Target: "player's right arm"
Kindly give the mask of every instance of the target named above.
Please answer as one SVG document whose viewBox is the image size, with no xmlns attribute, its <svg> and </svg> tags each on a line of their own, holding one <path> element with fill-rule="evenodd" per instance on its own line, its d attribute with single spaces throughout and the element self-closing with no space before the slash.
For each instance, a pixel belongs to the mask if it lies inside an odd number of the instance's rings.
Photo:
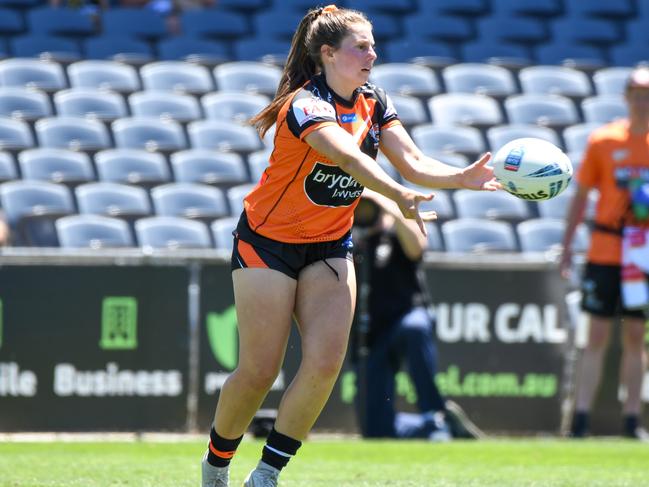
<svg viewBox="0 0 649 487">
<path fill-rule="evenodd" d="M 361 151 L 352 135 L 337 125 L 325 125 L 307 134 L 304 139 L 312 148 L 332 161 L 361 184 L 395 201 L 403 215 L 407 218 L 415 220 L 423 234 L 426 234 L 424 222 L 435 218 L 434 212 L 419 212 L 419 202 L 432 200 L 433 194 L 426 195 L 401 185 L 395 181 L 370 157 Z"/>
</svg>

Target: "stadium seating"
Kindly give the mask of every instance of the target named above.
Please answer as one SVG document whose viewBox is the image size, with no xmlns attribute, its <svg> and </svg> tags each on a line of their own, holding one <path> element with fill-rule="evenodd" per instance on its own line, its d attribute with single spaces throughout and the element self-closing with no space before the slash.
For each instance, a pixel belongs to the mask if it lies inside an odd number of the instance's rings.
<svg viewBox="0 0 649 487">
<path fill-rule="evenodd" d="M 40 146 L 54 148 L 64 148 L 76 150 L 94 151 L 107 148 L 111 146 L 109 133 L 105 125 L 96 120 L 78 117 L 49 117 L 38 120 L 35 124 L 35 130 Z"/>
<path fill-rule="evenodd" d="M 406 63 L 387 63 L 378 65 L 372 69 L 371 77 L 371 81 L 391 94 L 395 93 L 415 96 L 428 97 L 441 93 L 441 86 L 433 71 L 425 67 Z"/>
<path fill-rule="evenodd" d="M 86 153 L 62 149 L 37 148 L 20 152 L 18 156 L 18 161 L 23 180 L 40 180 L 66 184 L 70 187 L 95 180 L 95 176 L 90 158 Z"/>
<path fill-rule="evenodd" d="M 221 91 L 208 94 L 202 97 L 201 102 L 206 118 L 214 120 L 229 120 L 240 123 L 244 123 L 265 108 L 270 102 L 270 98 L 266 96 L 257 94 L 247 94 L 240 92 Z"/>
<path fill-rule="evenodd" d="M 442 72 L 446 90 L 451 93 L 472 93 L 492 96 L 493 97 L 503 97 L 517 93 L 518 89 L 514 78 L 511 71 L 499 66 L 477 63 L 461 63 L 444 68 Z"/>
<path fill-rule="evenodd" d="M 55 62 L 33 59 L 11 58 L 0 61 L 0 86 L 26 87 L 39 89 L 50 92 L 62 89 L 67 87 L 67 83 L 64 71 L 61 65 Z"/>
<path fill-rule="evenodd" d="M 176 249 L 208 248 L 212 247 L 212 242 L 208 230 L 205 224 L 199 221 L 194 221 L 179 217 L 163 216 L 138 219 L 135 223 L 135 230 L 140 247 L 146 247 Z"/>
<path fill-rule="evenodd" d="M 186 148 L 186 139 L 181 126 L 175 120 L 146 117 L 127 117 L 115 121 L 111 124 L 116 146 L 117 148 L 132 149 L 142 149 L 154 151 L 169 152 Z"/>
<path fill-rule="evenodd" d="M 141 86 L 138 74 L 134 67 L 114 61 L 104 60 L 84 60 L 70 65 L 67 70 L 72 88 L 84 88 L 107 89 L 122 93 L 128 93 L 140 90 Z"/>
<path fill-rule="evenodd" d="M 476 191 L 465 189 L 460 189 L 453 192 L 453 198 L 457 212 L 459 218 L 468 218 L 496 220 L 504 220 L 516 223 L 532 217 L 530 209 L 525 201 L 517 198 L 513 198 L 507 193 L 503 191 L 494 192 Z"/>
<path fill-rule="evenodd" d="M 176 91 L 194 94 L 204 94 L 214 90 L 214 84 L 212 78 L 208 69 L 202 66 L 186 62 L 176 61 L 167 61 L 165 62 L 156 62 L 148 64 L 142 67 L 140 71 L 143 85 L 145 90 L 161 90 Z"/>
<path fill-rule="evenodd" d="M 458 93 L 447 93 L 432 97 L 428 102 L 429 109 L 434 123 L 447 125 L 451 124 L 470 125 L 478 128 L 491 126 L 503 123 L 504 119 L 498 104 L 495 99 L 483 95 Z"/>
<path fill-rule="evenodd" d="M 516 228 L 522 251 L 527 252 L 539 252 L 551 250 L 560 250 L 566 224 L 564 220 L 560 219 L 541 218 L 537 219 L 530 219 L 519 223 Z M 582 223 L 577 228 L 573 242 L 572 250 L 575 252 L 584 252 L 588 249 L 589 235 L 588 228 Z"/>
<path fill-rule="evenodd" d="M 0 184 L 9 181 L 13 180 L 18 178 L 18 173 L 12 155 L 6 152 L 0 151 Z"/>
<path fill-rule="evenodd" d="M 245 153 L 253 152 L 261 149 L 261 142 L 257 134 L 253 128 L 248 126 L 242 126 L 223 120 L 199 120 L 190 123 L 188 126 L 188 131 L 191 147 L 201 149 L 213 149 L 223 151 L 235 151 Z"/>
<path fill-rule="evenodd" d="M 487 150 L 479 130 L 473 127 L 427 124 L 423 124 L 413 128 L 411 132 L 413 139 L 421 150 L 425 153 L 446 152 L 454 152 L 466 155 L 470 158 L 474 158 L 479 154 Z"/>
<path fill-rule="evenodd" d="M 462 218 L 446 222 L 441 225 L 441 231 L 445 243 L 445 247 L 448 252 L 476 252 L 474 253 L 513 251 L 518 250 L 515 234 L 511 226 L 507 222 L 468 218 Z"/>
<path fill-rule="evenodd" d="M 244 161 L 238 154 L 232 153 L 215 152 L 210 150 L 192 149 L 173 153 L 170 158 L 176 182 L 200 183 L 224 187 L 242 184 L 249 181 Z"/>
<path fill-rule="evenodd" d="M 190 95 L 159 90 L 147 90 L 131 94 L 128 98 L 129 104 L 133 117 L 170 119 L 179 122 L 189 122 L 202 117 L 200 106 L 196 98 Z"/>
<path fill-rule="evenodd" d="M 233 242 L 233 237 L 232 233 L 235 229 L 239 220 L 239 215 L 231 217 L 225 218 L 213 221 L 210 227 L 215 247 L 229 252 L 232 250 Z"/>
<path fill-rule="evenodd" d="M 219 218 L 229 215 L 228 209 L 224 194 L 220 189 L 203 184 L 189 183 L 171 183 L 153 188 L 151 192 L 155 213 L 161 216 L 181 216 L 186 218 L 202 220 L 207 223 Z"/>
<path fill-rule="evenodd" d="M 26 122 L 23 121 L 0 117 L 0 149 L 9 150 L 18 150 L 33 147 L 34 141 L 29 127 Z"/>
<path fill-rule="evenodd" d="M 89 88 L 74 88 L 66 90 L 62 90 L 55 93 L 53 98 L 56 111 L 59 116 L 70 117 L 87 117 L 108 122 L 127 116 L 127 107 L 123 97 L 117 93 L 106 90 L 100 90 Z"/>
<path fill-rule="evenodd" d="M 61 248 L 100 248 L 133 247 L 134 243 L 128 224 L 124 221 L 116 218 L 94 215 L 71 215 L 57 219 L 55 225 Z"/>
<path fill-rule="evenodd" d="M 21 87 L 0 87 L 0 117 L 14 118 L 29 121 L 33 121 L 39 118 L 52 116 L 52 107 L 48 96 L 43 91 Z"/>
<path fill-rule="evenodd" d="M 94 158 L 100 182 L 101 181 L 137 185 L 147 189 L 154 186 L 171 182 L 171 173 L 163 155 L 157 152 L 151 152 L 139 149 L 108 149 L 96 153 Z"/>
<path fill-rule="evenodd" d="M 147 192 L 142 188 L 121 184 L 105 182 L 90 183 L 79 186 L 74 190 L 80 213 L 111 216 L 123 218 L 132 221 L 141 217 L 152 215 L 152 209 Z"/>
</svg>

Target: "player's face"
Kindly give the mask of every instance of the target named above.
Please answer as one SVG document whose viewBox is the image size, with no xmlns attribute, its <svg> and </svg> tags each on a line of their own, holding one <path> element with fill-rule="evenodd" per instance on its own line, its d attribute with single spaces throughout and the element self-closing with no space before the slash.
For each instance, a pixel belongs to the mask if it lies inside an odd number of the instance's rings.
<svg viewBox="0 0 649 487">
<path fill-rule="evenodd" d="M 347 36 L 344 37 L 338 49 L 333 51 L 332 60 L 329 71 L 348 87 L 352 91 L 367 82 L 372 68 L 377 56 L 374 50 L 374 39 L 372 33 L 371 26 L 367 23 L 357 23 L 352 25 Z"/>
<path fill-rule="evenodd" d="M 635 87 L 627 90 L 626 93 L 626 99 L 629 106 L 629 112 L 633 115 L 640 115 L 646 118 L 649 117 L 649 88 L 639 87 Z"/>
</svg>

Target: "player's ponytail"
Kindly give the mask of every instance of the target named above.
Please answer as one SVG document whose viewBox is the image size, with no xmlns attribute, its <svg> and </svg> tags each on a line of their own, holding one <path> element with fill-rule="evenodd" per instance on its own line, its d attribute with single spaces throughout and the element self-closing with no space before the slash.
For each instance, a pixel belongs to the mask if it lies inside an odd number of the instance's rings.
<svg viewBox="0 0 649 487">
<path fill-rule="evenodd" d="M 347 35 L 351 24 L 361 22 L 369 22 L 362 13 L 348 9 L 340 9 L 332 5 L 322 8 L 312 9 L 302 19 L 293 37 L 289 53 L 276 94 L 272 102 L 263 110 L 251 119 L 250 123 L 255 126 L 262 137 L 275 122 L 278 114 L 288 98 L 297 90 L 322 69 L 320 49 L 324 45 L 338 47 L 343 38 Z"/>
</svg>

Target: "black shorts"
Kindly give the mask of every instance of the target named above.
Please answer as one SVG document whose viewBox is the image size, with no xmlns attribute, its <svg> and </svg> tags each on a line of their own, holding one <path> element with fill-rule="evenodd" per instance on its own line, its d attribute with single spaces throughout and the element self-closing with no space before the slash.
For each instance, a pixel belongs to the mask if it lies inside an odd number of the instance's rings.
<svg viewBox="0 0 649 487">
<path fill-rule="evenodd" d="M 299 272 L 308 265 L 318 261 L 325 261 L 331 258 L 345 258 L 349 260 L 353 259 L 352 252 L 353 246 L 351 230 L 338 240 L 324 242 L 297 244 L 280 242 L 260 235 L 251 230 L 244 211 L 233 234 L 234 238 L 231 266 L 232 270 L 244 268 L 270 268 L 281 272 L 292 278 L 297 279 Z"/>
<path fill-rule="evenodd" d="M 616 265 L 604 265 L 587 263 L 582 281 L 582 309 L 591 314 L 602 317 L 614 317 L 619 315 L 633 317 L 644 318 L 645 314 L 643 310 L 633 309 L 634 310 L 623 308 L 621 297 L 621 267 Z"/>
</svg>

